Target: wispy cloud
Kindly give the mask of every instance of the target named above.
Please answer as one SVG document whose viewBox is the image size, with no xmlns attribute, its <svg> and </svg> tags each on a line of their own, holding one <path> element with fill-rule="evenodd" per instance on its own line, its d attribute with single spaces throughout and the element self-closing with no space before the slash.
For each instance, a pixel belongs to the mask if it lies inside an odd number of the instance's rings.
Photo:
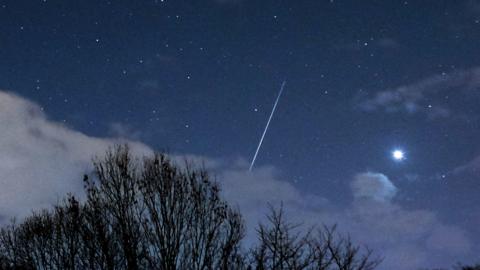
<svg viewBox="0 0 480 270">
<path fill-rule="evenodd" d="M 458 71 L 450 73 L 444 73 L 431 76 L 411 84 L 397 87 L 374 93 L 372 97 L 362 97 L 356 107 L 365 111 L 382 111 L 390 113 L 402 112 L 410 114 L 423 113 L 430 119 L 448 118 L 451 117 L 457 119 L 469 119 L 470 115 L 461 108 L 457 108 L 453 102 L 457 99 L 464 99 L 479 98 L 480 80 L 480 68 L 476 67 L 468 70 Z"/>
<path fill-rule="evenodd" d="M 450 173 L 458 175 L 459 174 L 468 173 L 472 173 L 475 175 L 479 175 L 480 173 L 480 156 L 477 156 L 470 161 L 457 167 L 453 170 Z"/>
<path fill-rule="evenodd" d="M 133 129 L 131 126 L 123 123 L 118 122 L 114 122 L 109 125 L 109 132 L 112 136 L 113 137 L 117 138 L 128 139 L 137 141 L 141 139 L 142 135 L 142 133 L 138 130 Z"/>
</svg>

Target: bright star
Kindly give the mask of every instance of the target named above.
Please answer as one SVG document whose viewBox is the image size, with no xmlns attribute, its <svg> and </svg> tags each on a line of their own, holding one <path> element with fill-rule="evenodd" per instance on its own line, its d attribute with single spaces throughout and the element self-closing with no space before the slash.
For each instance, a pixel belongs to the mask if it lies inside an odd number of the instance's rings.
<svg viewBox="0 0 480 270">
<path fill-rule="evenodd" d="M 404 152 L 400 150 L 394 150 L 392 153 L 392 157 L 396 160 L 400 161 L 404 159 L 405 157 Z"/>
</svg>

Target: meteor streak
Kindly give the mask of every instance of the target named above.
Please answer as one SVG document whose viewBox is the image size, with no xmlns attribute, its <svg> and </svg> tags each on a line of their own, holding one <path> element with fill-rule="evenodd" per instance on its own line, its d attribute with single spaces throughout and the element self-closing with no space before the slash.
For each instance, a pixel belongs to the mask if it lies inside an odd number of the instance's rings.
<svg viewBox="0 0 480 270">
<path fill-rule="evenodd" d="M 271 121 L 272 118 L 275 111 L 280 98 L 284 89 L 286 82 L 287 81 L 283 81 L 278 95 L 275 101 L 273 108 L 269 117 L 261 138 L 254 155 L 249 168 L 249 172 L 250 170 L 251 172 L 254 165 L 256 159 L 262 144 Z"/>
</svg>

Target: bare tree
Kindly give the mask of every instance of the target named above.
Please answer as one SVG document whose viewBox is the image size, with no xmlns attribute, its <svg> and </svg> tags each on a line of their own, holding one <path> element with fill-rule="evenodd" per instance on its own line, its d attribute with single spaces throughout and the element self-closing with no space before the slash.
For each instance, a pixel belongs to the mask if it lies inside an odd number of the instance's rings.
<svg viewBox="0 0 480 270">
<path fill-rule="evenodd" d="M 143 269 L 175 270 L 180 269 L 208 270 L 215 269 L 269 269 L 372 270 L 379 262 L 371 259 L 371 252 L 353 245 L 350 239 L 342 237 L 332 229 L 325 227 L 318 231 L 308 230 L 302 234 L 299 226 L 286 222 L 284 209 L 276 210 L 271 206 L 267 224 L 261 224 L 257 230 L 258 244 L 247 253 L 242 249 L 241 242 L 245 233 L 244 223 L 240 212 L 232 207 L 221 197 L 219 184 L 203 169 L 197 169 L 187 162 L 180 167 L 162 153 L 140 159 L 134 157 L 127 146 L 118 146 L 109 150 L 103 159 L 94 159 L 94 171 L 91 177 L 84 176 L 86 199 L 82 203 L 70 194 L 52 209 L 35 212 L 20 223 L 13 222 L 0 230 L 0 269 L 126 269 L 130 270 Z"/>
<path fill-rule="evenodd" d="M 345 237 L 337 233 L 336 234 L 335 226 L 331 228 L 324 226 L 323 230 L 319 231 L 319 240 L 316 245 L 326 252 L 329 262 L 333 269 L 346 270 L 371 270 L 376 268 L 382 260 L 378 259 L 372 259 L 372 251 L 366 247 L 363 251 L 360 247 L 353 244 L 349 236 Z"/>
<path fill-rule="evenodd" d="M 204 169 L 194 169 L 187 163 L 183 166 L 177 166 L 163 154 L 157 154 L 142 160 L 134 158 L 127 146 L 118 146 L 109 150 L 103 158 L 94 160 L 94 174 L 90 177 L 84 176 L 86 200 L 83 204 L 70 195 L 53 209 L 34 213 L 28 217 L 19 225 L 13 223 L 0 231 L 0 263 L 2 267 L 42 269 L 219 269 L 240 269 L 244 264 L 240 242 L 244 235 L 244 227 L 242 218 L 239 212 L 231 207 L 221 198 L 219 185 L 212 180 Z"/>
<path fill-rule="evenodd" d="M 61 205 L 55 206 L 53 213 L 53 237 L 52 235 L 53 243 L 52 250 L 55 254 L 52 259 L 55 265 L 54 269 L 75 269 L 79 262 L 82 245 L 81 232 L 82 220 L 83 218 L 80 204 L 74 196 L 69 195 L 62 203 Z"/>
<path fill-rule="evenodd" d="M 188 164 L 183 169 L 173 164 L 165 155 L 158 154 L 151 158 L 145 158 L 143 176 L 141 182 L 141 192 L 145 209 L 142 222 L 145 234 L 149 244 L 151 263 L 150 268 L 155 269 L 231 269 L 231 265 L 235 260 L 240 248 L 240 242 L 244 234 L 243 222 L 240 213 L 230 208 L 226 202 L 220 198 L 220 190 L 217 184 L 209 178 L 208 173 L 204 170 L 192 170 Z"/>
<path fill-rule="evenodd" d="M 103 256 L 105 256 L 105 263 L 108 269 L 115 268 L 121 267 L 130 270 L 136 270 L 145 265 L 147 261 L 145 240 L 139 218 L 142 214 L 143 208 L 139 200 L 140 192 L 139 194 L 140 173 L 138 169 L 138 161 L 132 156 L 127 145 L 121 145 L 107 151 L 104 159 L 96 159 L 94 162 L 96 181 L 86 181 L 87 185 L 87 195 L 90 201 L 86 202 L 92 211 L 98 211 L 90 218 L 98 218 L 102 227 L 97 227 L 98 231 L 94 232 L 98 241 L 104 245 Z M 115 239 L 113 245 L 121 250 L 121 255 L 114 258 L 112 254 L 106 249 L 112 245 L 106 245 L 109 239 Z M 113 260 L 120 260 L 120 263 L 113 263 Z"/>
<path fill-rule="evenodd" d="M 113 219 L 107 204 L 103 198 L 98 188 L 95 187 L 95 183 L 86 176 L 84 178 L 87 200 L 84 205 L 83 211 L 82 238 L 84 245 L 83 250 L 82 268 L 108 270 L 121 269 L 121 250 L 115 234 L 114 229 Z"/>
<path fill-rule="evenodd" d="M 335 227 L 329 228 L 325 226 L 321 229 L 315 235 L 311 229 L 302 234 L 299 229 L 300 225 L 290 223 L 285 220 L 283 207 L 277 210 L 270 206 L 270 213 L 267 217 L 268 225 L 260 224 L 257 230 L 259 244 L 251 251 L 252 262 L 251 267 L 258 270 L 309 269 L 328 270 L 332 269 L 341 270 L 372 270 L 381 262 L 377 259 L 371 259 L 371 250 L 362 251 L 359 247 L 354 245 L 348 237 L 343 237 L 335 232 Z"/>
<path fill-rule="evenodd" d="M 12 220 L 11 224 L 4 227 L 0 230 L 0 265 L 2 269 L 33 269 L 33 262 L 32 262 L 28 252 L 27 246 L 21 234 L 20 227 L 17 225 L 15 220 Z"/>
<path fill-rule="evenodd" d="M 270 205 L 270 213 L 267 217 L 268 221 L 268 225 L 260 224 L 257 233 L 259 242 L 257 247 L 252 250 L 253 262 L 254 268 L 259 269 L 270 269 L 274 270 L 293 269 L 307 269 L 313 266 L 314 260 L 314 252 L 312 252 L 310 239 L 311 231 L 303 235 L 295 232 L 299 225 L 289 223 L 285 220 L 283 208 L 277 211 Z"/>
<path fill-rule="evenodd" d="M 43 211 L 34 213 L 29 217 L 19 226 L 14 223 L 2 229 L 0 233 L 0 244 L 3 260 L 2 264 L 16 269 L 20 268 L 25 269 L 74 269 L 78 262 L 82 244 L 80 234 L 80 228 L 82 220 L 79 202 L 72 196 L 68 196 L 62 203 L 54 207 L 53 212 Z"/>
</svg>

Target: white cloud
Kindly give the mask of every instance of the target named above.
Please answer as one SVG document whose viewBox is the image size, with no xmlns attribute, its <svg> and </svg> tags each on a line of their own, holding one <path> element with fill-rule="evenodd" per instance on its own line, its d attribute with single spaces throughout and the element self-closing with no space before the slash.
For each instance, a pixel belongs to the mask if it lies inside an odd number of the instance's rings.
<svg viewBox="0 0 480 270">
<path fill-rule="evenodd" d="M 374 173 L 368 172 L 356 175 L 355 179 L 351 184 L 352 191 L 355 198 L 361 198 L 372 199 L 378 201 L 389 201 L 395 194 L 397 189 L 389 179 L 385 175 L 378 173 Z"/>
<path fill-rule="evenodd" d="M 102 155 L 108 147 L 119 141 L 112 139 L 103 139 L 90 137 L 65 127 L 60 124 L 48 120 L 39 106 L 13 94 L 0 91 L 0 124 L 2 131 L 0 138 L 0 215 L 5 217 L 22 216 L 29 214 L 32 208 L 36 209 L 50 206 L 68 192 L 77 193 L 82 189 L 82 174 L 87 172 L 90 168 L 93 155 Z M 134 151 L 148 152 L 147 147 L 138 143 L 131 143 Z"/>
</svg>

